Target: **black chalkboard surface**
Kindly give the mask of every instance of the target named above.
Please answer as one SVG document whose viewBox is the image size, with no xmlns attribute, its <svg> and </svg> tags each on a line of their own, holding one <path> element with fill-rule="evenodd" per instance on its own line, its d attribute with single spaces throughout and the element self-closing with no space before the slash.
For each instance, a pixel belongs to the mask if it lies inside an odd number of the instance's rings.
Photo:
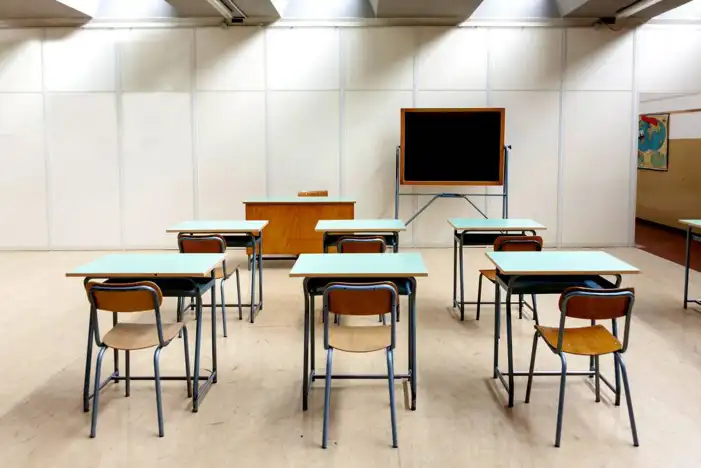
<svg viewBox="0 0 701 468">
<path fill-rule="evenodd" d="M 504 173 L 504 142 L 505 108 L 431 109 L 401 109 L 401 134 L 400 183 L 408 185 L 503 185 Z"/>
</svg>

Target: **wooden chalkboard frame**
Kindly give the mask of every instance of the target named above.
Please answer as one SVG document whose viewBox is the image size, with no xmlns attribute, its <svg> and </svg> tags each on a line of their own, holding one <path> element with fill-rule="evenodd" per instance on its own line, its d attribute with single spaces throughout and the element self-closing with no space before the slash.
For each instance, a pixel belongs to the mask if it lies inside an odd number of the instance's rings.
<svg viewBox="0 0 701 468">
<path fill-rule="evenodd" d="M 405 185 L 444 186 L 504 186 L 504 168 L 505 154 L 504 150 L 505 132 L 505 108 L 487 107 L 489 108 L 401 108 L 401 133 L 400 156 L 400 184 Z M 421 112 L 429 112 L 436 113 L 443 112 L 447 113 L 486 112 L 494 112 L 500 114 L 501 122 L 501 127 L 499 148 L 500 156 L 500 169 L 498 181 L 416 181 L 406 180 L 404 175 L 405 139 L 405 117 L 407 113 L 418 113 Z"/>
</svg>

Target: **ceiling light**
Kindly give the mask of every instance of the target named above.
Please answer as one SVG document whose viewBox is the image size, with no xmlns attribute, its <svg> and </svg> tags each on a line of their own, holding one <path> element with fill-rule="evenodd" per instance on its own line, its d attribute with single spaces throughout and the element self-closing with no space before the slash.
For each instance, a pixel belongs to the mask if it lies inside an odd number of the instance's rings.
<svg viewBox="0 0 701 468">
<path fill-rule="evenodd" d="M 616 13 L 615 18 L 627 18 L 632 16 L 663 1 L 661 0 L 639 0 L 620 10 Z"/>
</svg>

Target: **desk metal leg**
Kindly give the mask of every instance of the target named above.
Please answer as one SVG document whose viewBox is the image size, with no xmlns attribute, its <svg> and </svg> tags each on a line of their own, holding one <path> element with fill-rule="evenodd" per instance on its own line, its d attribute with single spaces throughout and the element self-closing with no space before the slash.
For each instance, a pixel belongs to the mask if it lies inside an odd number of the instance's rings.
<svg viewBox="0 0 701 468">
<path fill-rule="evenodd" d="M 416 299 L 416 280 L 411 280 L 411 288 L 409 296 L 409 366 L 411 397 L 411 409 L 412 411 L 416 410 L 417 390 L 417 322 Z"/>
<path fill-rule="evenodd" d="M 303 363 L 303 381 L 302 408 L 304 412 L 308 409 L 309 378 L 309 342 L 310 326 L 309 303 L 309 295 L 306 286 L 303 291 L 305 300 L 304 317 L 304 332 Z"/>
<path fill-rule="evenodd" d="M 514 379 L 513 356 L 512 330 L 511 305 L 511 290 L 508 290 L 506 296 L 506 317 L 507 349 L 508 373 L 509 371 L 508 380 L 509 385 L 508 394 L 508 406 L 513 408 L 514 402 Z"/>
<path fill-rule="evenodd" d="M 501 302 L 501 288 L 497 285 L 495 292 L 495 303 L 494 326 L 494 351 L 493 374 L 493 378 L 496 379 L 497 377 L 499 361 L 500 328 Z"/>
<path fill-rule="evenodd" d="M 312 295 L 310 295 L 309 300 L 309 323 L 310 331 L 309 329 L 310 351 L 310 369 L 313 377 L 315 370 L 315 297 Z"/>
<path fill-rule="evenodd" d="M 259 310 L 263 310 L 263 272 L 262 249 L 262 231 L 259 237 L 259 263 L 258 267 L 259 275 Z"/>
<path fill-rule="evenodd" d="M 199 408 L 200 390 L 199 382 L 200 374 L 201 347 L 202 335 L 202 298 L 198 291 L 196 299 L 196 335 L 194 368 L 193 397 L 193 406 L 192 411 L 197 413 Z"/>
<path fill-rule="evenodd" d="M 399 251 L 399 234 L 400 233 L 396 232 L 394 234 L 394 243 L 393 250 L 394 248 L 394 253 L 398 253 Z"/>
<path fill-rule="evenodd" d="M 210 291 L 211 295 L 211 328 L 212 338 L 211 336 L 212 344 L 212 361 L 213 383 L 217 383 L 217 344 L 216 321 L 217 312 L 216 303 L 216 287 L 214 282 Z"/>
<path fill-rule="evenodd" d="M 456 308 L 457 306 L 457 242 L 456 233 L 454 230 L 453 245 L 453 298 L 453 307 Z"/>
<path fill-rule="evenodd" d="M 89 329 L 87 341 L 85 376 L 83 392 L 83 411 L 88 413 L 89 409 L 90 387 L 91 365 L 92 361 L 93 339 L 93 324 L 92 319 L 93 315 L 91 310 L 89 322 Z"/>
<path fill-rule="evenodd" d="M 460 309 L 461 321 L 465 320 L 464 319 L 464 309 L 465 305 L 464 300 L 464 277 L 463 254 L 463 246 L 462 235 L 459 240 L 459 269 L 460 303 Z"/>
<path fill-rule="evenodd" d="M 250 323 L 254 323 L 256 308 L 256 301 L 255 297 L 256 287 L 256 269 L 258 265 L 256 244 L 254 244 L 252 251 L 251 274 L 251 282 L 250 305 Z M 261 256 L 261 263 L 262 261 L 262 254 Z"/>
<path fill-rule="evenodd" d="M 684 309 L 688 308 L 687 307 L 688 299 L 688 292 L 690 269 L 691 243 L 692 239 L 692 228 L 690 225 L 687 229 L 686 245 L 685 266 L 684 298 L 683 305 Z"/>
</svg>

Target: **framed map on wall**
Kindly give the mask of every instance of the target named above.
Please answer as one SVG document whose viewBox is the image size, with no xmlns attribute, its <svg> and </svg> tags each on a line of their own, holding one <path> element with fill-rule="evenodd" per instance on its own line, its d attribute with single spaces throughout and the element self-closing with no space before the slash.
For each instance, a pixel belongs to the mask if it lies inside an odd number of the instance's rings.
<svg viewBox="0 0 701 468">
<path fill-rule="evenodd" d="M 639 116 L 638 155 L 638 168 L 647 170 L 668 171 L 669 130 L 669 114 L 648 114 Z"/>
</svg>

